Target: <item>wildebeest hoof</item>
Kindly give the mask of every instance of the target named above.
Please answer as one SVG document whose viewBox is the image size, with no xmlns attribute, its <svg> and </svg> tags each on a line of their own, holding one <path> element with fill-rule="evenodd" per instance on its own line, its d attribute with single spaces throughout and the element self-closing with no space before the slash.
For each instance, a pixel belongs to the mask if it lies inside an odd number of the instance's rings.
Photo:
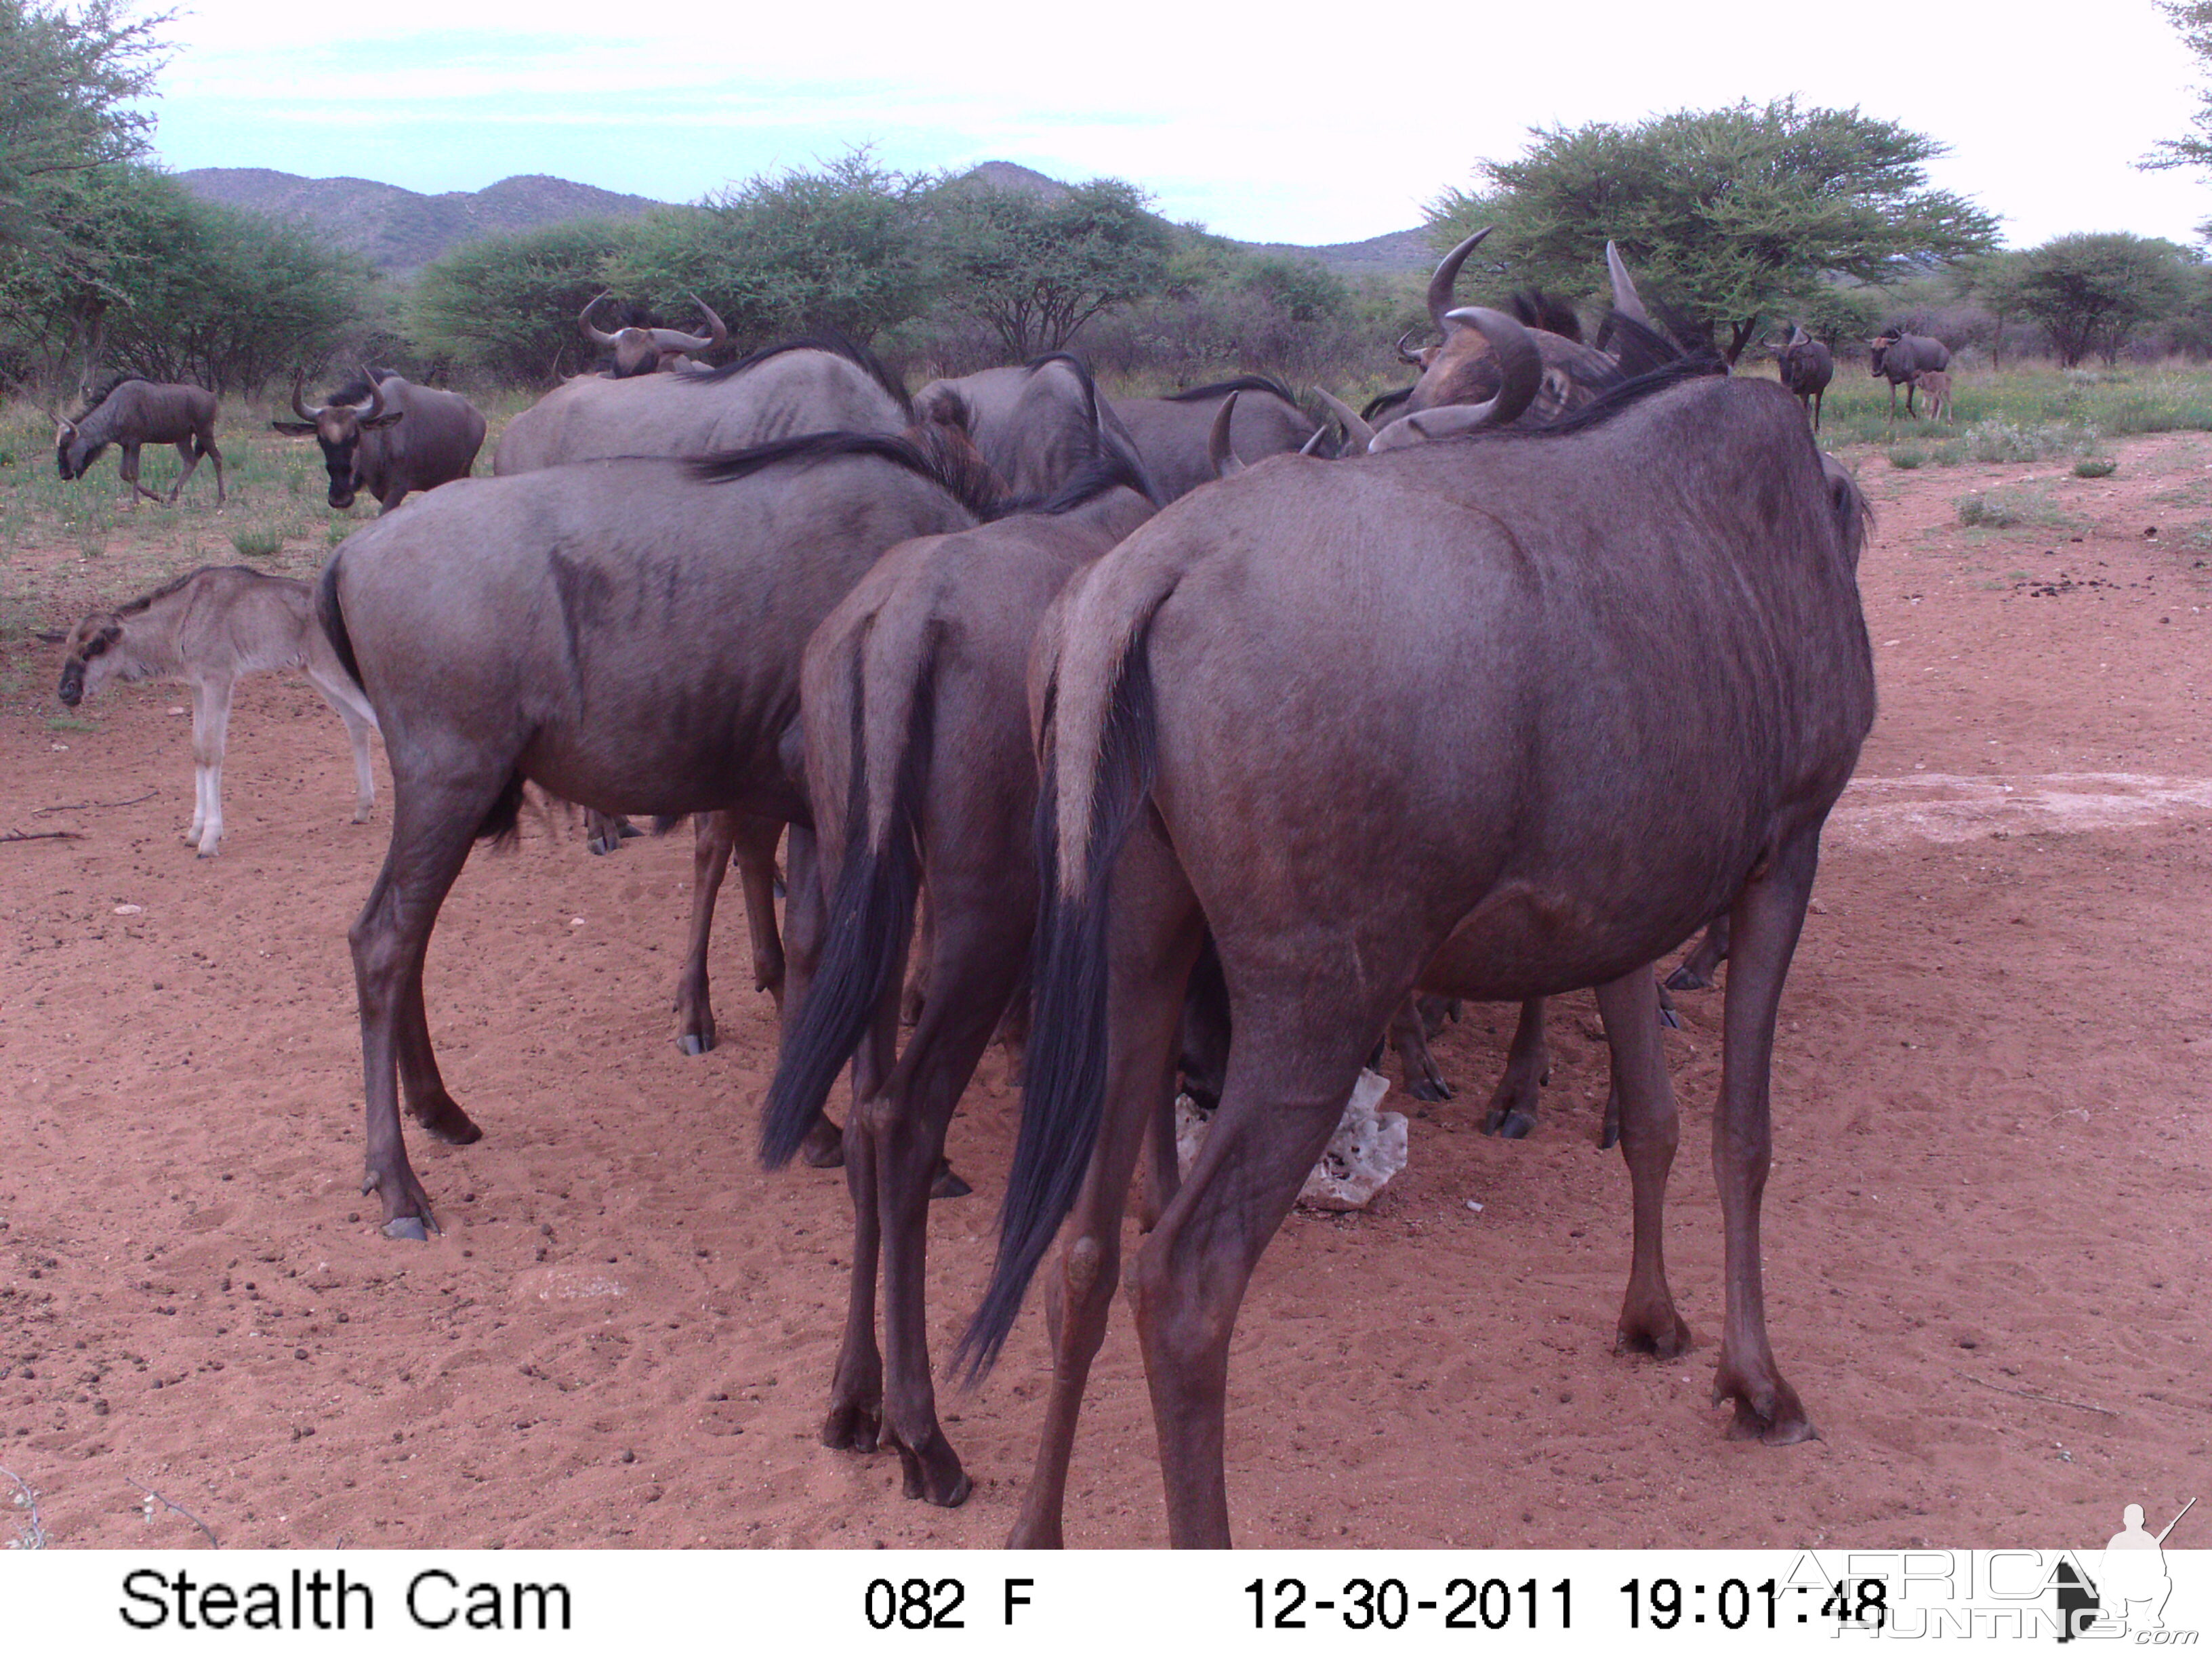
<svg viewBox="0 0 2212 1659">
<path fill-rule="evenodd" d="M 606 855 L 619 850 L 620 840 L 618 836 L 613 838 L 597 836 L 591 838 L 587 842 L 588 850 L 594 855 Z"/>
<path fill-rule="evenodd" d="M 645 833 L 625 817 L 618 820 L 618 836 L 620 839 L 641 838 Z"/>
<path fill-rule="evenodd" d="M 1636 1353 L 1650 1355 L 1662 1359 L 1673 1359 L 1692 1350 L 1695 1340 L 1688 1325 L 1670 1305 L 1645 1313 L 1624 1312 L 1618 1328 L 1614 1352 L 1618 1356 Z"/>
<path fill-rule="evenodd" d="M 1715 982 L 1710 974 L 1699 971 L 1691 961 L 1686 961 L 1666 977 L 1662 982 L 1662 988 L 1672 991 L 1703 990 L 1711 988 Z"/>
<path fill-rule="evenodd" d="M 867 1454 L 876 1450 L 880 1431 L 879 1408 L 855 1404 L 831 1407 L 819 1435 L 820 1443 L 828 1449 Z"/>
<path fill-rule="evenodd" d="M 389 1239 L 428 1243 L 428 1234 L 422 1219 L 414 1216 L 404 1216 L 386 1222 L 382 1228 L 383 1235 Z"/>
<path fill-rule="evenodd" d="M 929 1194 L 932 1200 L 962 1198 L 971 1194 L 973 1188 L 955 1172 L 947 1163 L 941 1159 Z"/>
<path fill-rule="evenodd" d="M 410 1108 L 419 1124 L 435 1139 L 450 1145 L 462 1146 L 473 1144 L 483 1138 L 483 1132 L 458 1104 L 447 1097 Z"/>
<path fill-rule="evenodd" d="M 1486 1115 L 1483 1127 L 1483 1133 L 1510 1139 L 1524 1139 L 1532 1132 L 1536 1123 L 1535 1113 L 1517 1105 L 1509 1109 L 1494 1109 Z"/>
<path fill-rule="evenodd" d="M 844 1162 L 842 1129 L 825 1115 L 817 1121 L 802 1142 L 799 1156 L 810 1167 L 819 1169 L 842 1168 Z"/>
<path fill-rule="evenodd" d="M 1415 1099 L 1425 1102 L 1436 1103 L 1451 1100 L 1455 1095 L 1449 1085 L 1438 1074 L 1431 1073 L 1409 1079 L 1407 1091 Z"/>
<path fill-rule="evenodd" d="M 1712 1397 L 1715 1405 L 1732 1399 L 1735 1410 L 1728 1431 L 1729 1439 L 1756 1439 L 1769 1446 L 1781 1447 L 1820 1438 L 1791 1385 L 1770 1371 L 1766 1381 L 1756 1383 L 1747 1381 L 1724 1361 L 1717 1372 Z"/>
<path fill-rule="evenodd" d="M 684 1032 L 678 1039 L 680 1050 L 686 1055 L 696 1057 L 710 1051 L 715 1044 L 713 1036 L 694 1032 Z"/>
</svg>

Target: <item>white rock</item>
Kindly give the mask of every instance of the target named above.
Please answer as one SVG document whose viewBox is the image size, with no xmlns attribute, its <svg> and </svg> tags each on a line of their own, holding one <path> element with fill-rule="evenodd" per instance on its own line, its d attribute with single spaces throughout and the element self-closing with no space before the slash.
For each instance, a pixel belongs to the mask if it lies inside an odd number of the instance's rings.
<svg viewBox="0 0 2212 1659">
<path fill-rule="evenodd" d="M 1336 1132 L 1301 1189 L 1297 1202 L 1310 1208 L 1339 1212 L 1364 1209 L 1375 1196 L 1408 1162 L 1407 1119 L 1401 1113 L 1376 1111 L 1377 1103 L 1389 1093 L 1385 1077 L 1364 1069 L 1354 1086 Z M 1177 1146 L 1181 1167 L 1187 1172 L 1192 1165 L 1211 1121 L 1211 1114 L 1201 1114 L 1188 1095 L 1180 1095 L 1176 1102 Z"/>
</svg>

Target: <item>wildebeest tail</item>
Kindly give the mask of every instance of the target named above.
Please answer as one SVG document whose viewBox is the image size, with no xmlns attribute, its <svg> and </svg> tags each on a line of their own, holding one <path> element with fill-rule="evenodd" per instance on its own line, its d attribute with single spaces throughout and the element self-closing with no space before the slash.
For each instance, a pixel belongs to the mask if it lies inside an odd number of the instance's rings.
<svg viewBox="0 0 2212 1659">
<path fill-rule="evenodd" d="M 1030 1041 L 1024 1057 L 1022 1121 L 1000 1220 L 1000 1241 L 992 1279 L 954 1357 L 974 1380 L 989 1369 L 1011 1329 L 1029 1282 L 1080 1190 L 1103 1118 L 1109 1055 L 1107 931 L 1110 911 L 1109 876 L 1122 844 L 1149 798 L 1157 774 L 1155 702 L 1146 645 L 1151 615 L 1171 592 L 1177 570 L 1146 586 L 1133 618 L 1116 618 L 1117 648 L 1103 659 L 1085 653 L 1076 608 L 1068 611 L 1065 649 L 1050 685 L 1036 830 L 1040 904 L 1032 957 Z"/>
<path fill-rule="evenodd" d="M 843 857 L 831 883 L 825 941 L 817 969 L 786 1032 L 763 1113 L 762 1158 L 771 1170 L 787 1163 L 822 1115 L 829 1092 L 898 984 L 921 880 L 918 813 L 928 770 L 932 742 L 931 653 L 925 617 L 902 639 L 878 638 L 896 625 L 883 618 L 852 640 L 848 672 L 841 678 L 845 707 L 823 711 L 850 731 Z"/>
<path fill-rule="evenodd" d="M 318 623 L 329 641 L 338 660 L 356 686 L 366 690 L 337 592 L 338 558 L 334 556 L 326 564 L 317 584 L 315 609 Z"/>
</svg>

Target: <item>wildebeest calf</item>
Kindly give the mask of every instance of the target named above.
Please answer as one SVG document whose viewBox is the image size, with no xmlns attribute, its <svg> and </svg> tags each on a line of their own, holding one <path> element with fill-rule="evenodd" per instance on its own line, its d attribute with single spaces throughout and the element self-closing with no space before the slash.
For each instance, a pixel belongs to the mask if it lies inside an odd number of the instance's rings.
<svg viewBox="0 0 2212 1659">
<path fill-rule="evenodd" d="M 1952 413 L 1952 381 L 1948 372 L 1942 370 L 1922 370 L 1913 378 L 1916 389 L 1927 398 L 1928 416 L 1930 421 L 1945 420 L 1955 425 L 1955 419 Z"/>
<path fill-rule="evenodd" d="M 204 858 L 216 854 L 222 831 L 221 779 L 233 684 L 243 674 L 301 668 L 344 722 L 353 752 L 358 789 L 354 823 L 366 822 L 375 801 L 368 735 L 377 725 L 374 712 L 343 670 L 315 617 L 313 592 L 307 583 L 240 567 L 210 567 L 198 570 L 109 611 L 94 611 L 69 635 L 58 696 L 70 708 L 110 680 L 189 682 L 194 691 L 195 807 L 185 837 Z"/>
</svg>

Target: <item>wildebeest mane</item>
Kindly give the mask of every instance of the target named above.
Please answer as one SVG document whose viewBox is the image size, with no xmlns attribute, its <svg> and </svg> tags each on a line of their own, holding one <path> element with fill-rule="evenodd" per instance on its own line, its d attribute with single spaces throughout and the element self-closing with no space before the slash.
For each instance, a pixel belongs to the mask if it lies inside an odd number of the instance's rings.
<svg viewBox="0 0 2212 1659">
<path fill-rule="evenodd" d="M 81 408 L 76 415 L 67 417 L 73 422 L 81 422 L 94 410 L 121 386 L 131 381 L 149 381 L 149 377 L 135 371 L 125 371 L 111 374 L 84 394 Z"/>
<path fill-rule="evenodd" d="M 1511 295 L 1509 303 L 1511 313 L 1526 328 L 1540 329 L 1581 344 L 1583 337 L 1579 314 L 1570 303 L 1539 289 L 1522 289 Z"/>
<path fill-rule="evenodd" d="M 817 350 L 841 356 L 864 370 L 896 402 L 903 418 L 912 419 L 911 397 L 903 382 L 868 349 L 837 331 L 826 329 L 813 331 L 759 349 L 725 366 L 684 374 L 684 383 L 696 385 L 716 384 L 736 376 L 776 356 L 800 350 Z"/>
<path fill-rule="evenodd" d="M 202 567 L 173 579 L 147 592 L 125 601 L 115 607 L 112 614 L 119 617 L 138 614 L 149 609 L 152 605 L 177 592 L 202 575 L 221 571 L 254 575 L 261 574 L 248 567 L 234 565 L 227 567 Z"/>
<path fill-rule="evenodd" d="M 885 461 L 934 483 L 979 517 L 989 516 L 999 505 L 1000 496 L 979 492 L 971 470 L 950 467 L 908 437 L 877 433 L 830 432 L 803 434 L 745 449 L 693 458 L 684 464 L 692 477 L 704 483 L 724 483 L 744 479 L 775 466 L 852 457 L 866 457 Z"/>
<path fill-rule="evenodd" d="M 1673 386 L 1699 378 L 1728 376 L 1729 366 L 1710 345 L 1697 350 L 1686 349 L 1656 330 L 1617 313 L 1608 316 L 1606 327 L 1618 343 L 1622 373 L 1594 398 L 1541 426 L 1506 428 L 1474 436 L 1540 439 L 1569 435 L 1601 426 L 1628 409 Z"/>
<path fill-rule="evenodd" d="M 1256 374 L 1244 374 L 1226 380 L 1208 384 L 1166 395 L 1164 401 L 1180 403 L 1206 401 L 1239 392 L 1265 392 L 1295 407 L 1298 404 L 1298 398 L 1283 382 L 1272 377 Z"/>
<path fill-rule="evenodd" d="M 374 390 L 364 374 L 356 374 L 336 390 L 327 394 L 324 401 L 328 405 L 347 404 L 358 406 L 364 405 L 371 400 Z M 395 377 L 395 372 L 388 368 L 371 367 L 366 372 L 379 382 Z"/>
<path fill-rule="evenodd" d="M 1359 412 L 1363 419 L 1372 424 L 1377 416 L 1398 407 L 1408 399 L 1415 388 L 1410 386 L 1379 394 L 1370 401 Z"/>
</svg>

